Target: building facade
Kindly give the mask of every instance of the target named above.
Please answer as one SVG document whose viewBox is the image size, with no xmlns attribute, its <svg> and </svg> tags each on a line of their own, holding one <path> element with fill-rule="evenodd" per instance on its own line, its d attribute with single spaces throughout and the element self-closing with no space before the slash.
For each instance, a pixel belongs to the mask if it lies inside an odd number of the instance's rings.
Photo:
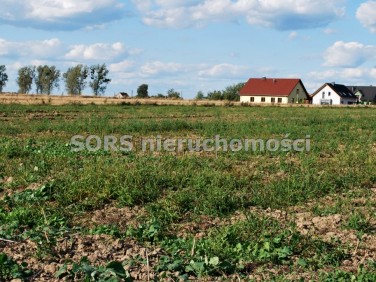
<svg viewBox="0 0 376 282">
<path fill-rule="evenodd" d="M 240 97 L 240 102 L 245 103 L 272 103 L 270 104 L 278 103 L 282 104 L 293 103 L 305 103 L 308 101 L 309 97 L 305 87 L 300 79 L 274 78 L 268 78 L 264 77 L 262 78 L 252 78 L 248 80 L 248 81 L 240 91 L 239 93 Z"/>
<path fill-rule="evenodd" d="M 351 90 L 344 85 L 333 83 L 326 83 L 318 89 L 313 95 L 312 100 L 312 104 L 321 105 L 348 105 L 357 103 L 357 98 Z"/>
</svg>

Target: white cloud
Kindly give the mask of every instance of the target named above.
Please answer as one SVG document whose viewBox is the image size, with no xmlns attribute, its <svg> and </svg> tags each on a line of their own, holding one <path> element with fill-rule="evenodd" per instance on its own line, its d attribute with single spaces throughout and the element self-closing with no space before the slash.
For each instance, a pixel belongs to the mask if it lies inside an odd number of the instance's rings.
<svg viewBox="0 0 376 282">
<path fill-rule="evenodd" d="M 376 47 L 369 45 L 364 45 L 360 43 L 356 42 L 349 42 L 337 41 L 332 46 L 328 48 L 324 54 L 324 66 L 337 67 L 355 67 L 359 66 L 367 61 L 367 60 L 375 58 L 376 54 Z"/>
<path fill-rule="evenodd" d="M 65 56 L 66 59 L 73 60 L 100 61 L 108 62 L 120 57 L 125 56 L 128 54 L 124 44 L 120 43 L 121 42 L 117 42 L 112 44 L 102 43 L 98 43 L 90 45 L 86 45 L 82 44 L 72 46 L 69 52 Z"/>
<path fill-rule="evenodd" d="M 334 29 L 330 28 L 327 28 L 323 30 L 324 34 L 328 35 L 332 35 L 338 32 Z"/>
<path fill-rule="evenodd" d="M 121 64 L 127 61 L 120 61 L 128 57 L 140 55 L 141 50 L 128 48 L 121 42 L 117 42 L 112 44 L 102 43 L 98 43 L 90 45 L 78 44 L 79 45 L 68 46 L 56 38 L 37 41 L 10 41 L 0 38 L 0 56 L 14 60 L 16 58 L 24 58 L 37 61 L 64 61 L 73 64 L 78 64 L 95 62 L 106 63 L 119 62 Z"/>
<path fill-rule="evenodd" d="M 294 40 L 295 39 L 299 36 L 297 32 L 296 31 L 292 31 L 292 33 L 291 31 L 288 37 L 289 40 Z"/>
<path fill-rule="evenodd" d="M 3 0 L 1 4 L 0 23 L 44 29 L 76 29 L 88 26 L 99 25 L 122 17 L 124 13 L 123 8 L 124 5 L 118 0 L 54 0 L 50 1 L 42 0 L 31 0 L 27 1 L 19 0 Z"/>
<path fill-rule="evenodd" d="M 245 66 L 224 63 L 222 64 L 218 64 L 205 69 L 200 70 L 197 74 L 201 77 L 222 78 L 237 78 L 241 77 L 243 78 L 247 76 L 247 75 L 250 71 L 249 67 Z"/>
<path fill-rule="evenodd" d="M 24 65 L 20 62 L 14 62 L 11 64 L 9 64 L 5 67 L 7 67 L 7 71 L 11 72 L 15 72 L 14 73 L 17 71 L 19 71 L 17 70 L 23 66 Z"/>
<path fill-rule="evenodd" d="M 344 68 L 346 69 L 334 70 L 334 69 L 322 71 L 316 71 L 308 73 L 308 77 L 310 78 L 308 86 L 313 92 L 323 84 L 327 82 L 335 82 L 340 84 L 349 85 L 369 85 L 369 82 L 376 79 L 376 68 Z"/>
<path fill-rule="evenodd" d="M 63 46 L 60 40 L 55 38 L 41 41 L 29 41 L 19 42 L 9 41 L 0 38 L 0 55 L 6 57 L 26 57 L 49 58 L 55 58 L 61 55 L 62 49 L 63 51 Z"/>
<path fill-rule="evenodd" d="M 143 15 L 143 20 L 145 24 L 161 27 L 174 27 L 201 26 L 213 21 L 230 21 L 246 19 L 249 24 L 258 25 L 284 30 L 311 28 L 324 26 L 333 21 L 344 14 L 344 0 L 335 0 L 331 1 L 323 0 L 287 0 L 283 1 L 277 0 L 228 0 L 174 1 L 150 0 L 145 2 L 144 0 L 134 0 L 133 2 Z"/>
<path fill-rule="evenodd" d="M 127 91 L 131 93 L 133 87 L 134 94 L 138 86 L 143 83 L 149 84 L 151 94 L 164 93 L 169 89 L 173 88 L 183 92 L 185 98 L 193 98 L 198 90 L 208 91 L 211 90 L 220 90 L 229 85 L 237 83 L 241 81 L 245 81 L 252 75 L 259 75 L 272 72 L 272 69 L 251 69 L 247 66 L 224 63 L 215 65 L 203 64 L 188 64 L 177 62 L 151 61 L 145 63 L 141 63 L 135 60 L 125 60 L 118 63 L 109 64 L 109 69 L 111 73 L 112 83 L 117 86 L 118 91 Z M 126 89 L 120 88 L 121 85 L 127 85 Z"/>
<path fill-rule="evenodd" d="M 30 63 L 30 65 L 35 66 L 44 65 L 48 65 L 52 62 L 45 60 L 33 59 L 35 60 L 31 60 Z"/>
<path fill-rule="evenodd" d="M 376 1 L 368 1 L 366 2 L 361 4 L 356 13 L 356 18 L 360 21 L 362 25 L 369 29 L 371 32 L 376 33 Z"/>
<path fill-rule="evenodd" d="M 111 72 L 115 72 L 119 73 L 128 71 L 134 67 L 135 66 L 135 62 L 133 61 L 125 60 L 118 63 L 114 63 L 109 65 L 109 69 Z"/>
<path fill-rule="evenodd" d="M 172 74 L 177 73 L 183 71 L 183 67 L 181 64 L 170 62 L 172 63 L 166 63 L 158 61 L 154 61 L 156 62 L 151 62 L 147 63 L 140 68 L 142 74 L 148 76 L 154 76 L 162 74 Z"/>
<path fill-rule="evenodd" d="M 121 7 L 121 5 L 115 1 L 111 0 L 82 0 L 78 1 L 74 0 L 54 1 L 32 0 L 28 1 L 30 10 L 27 14 L 28 17 L 36 19 L 43 19 L 47 21 L 54 21 L 58 19 L 74 17 L 74 16 L 79 15 L 90 13 L 96 10 L 101 9 L 107 8 L 111 5 L 115 7 Z"/>
</svg>

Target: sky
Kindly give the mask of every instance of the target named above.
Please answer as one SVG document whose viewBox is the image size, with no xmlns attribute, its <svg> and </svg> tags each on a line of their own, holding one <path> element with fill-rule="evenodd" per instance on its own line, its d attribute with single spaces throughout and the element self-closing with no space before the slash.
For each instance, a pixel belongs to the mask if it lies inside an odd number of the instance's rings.
<svg viewBox="0 0 376 282">
<path fill-rule="evenodd" d="M 149 95 L 166 94 L 170 88 L 180 92 L 185 99 L 194 98 L 198 91 L 206 92 L 223 89 L 227 86 L 246 81 L 252 77 L 301 78 L 308 91 L 312 93 L 327 81 L 350 85 L 376 85 L 376 1 L 332 0 L 79 0 L 0 0 L 0 65 L 6 65 L 9 79 L 4 91 L 13 92 L 19 91 L 16 82 L 18 68 L 23 66 L 48 64 L 56 66 L 63 73 L 70 67 L 80 64 L 91 65 L 105 63 L 110 71 L 109 76 L 112 80 L 107 89 L 106 96 L 112 96 L 121 91 L 135 95 L 139 84 L 149 84 Z M 67 93 L 62 80 L 59 89 L 54 89 L 54 94 Z M 90 94 L 92 89 L 86 88 L 84 92 Z"/>
</svg>

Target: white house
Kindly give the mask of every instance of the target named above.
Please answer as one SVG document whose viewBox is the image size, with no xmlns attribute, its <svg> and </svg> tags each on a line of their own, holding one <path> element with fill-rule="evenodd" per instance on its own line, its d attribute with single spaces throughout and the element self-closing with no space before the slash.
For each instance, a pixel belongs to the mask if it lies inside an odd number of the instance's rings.
<svg viewBox="0 0 376 282">
<path fill-rule="evenodd" d="M 129 98 L 129 95 L 127 93 L 123 92 L 119 92 L 115 97 L 119 99 L 124 99 Z"/>
<path fill-rule="evenodd" d="M 240 102 L 245 103 L 280 103 L 284 104 L 291 103 L 302 103 L 306 102 L 310 98 L 301 80 L 299 79 L 273 78 L 268 78 L 264 77 L 262 78 L 251 78 L 244 86 L 239 92 L 240 98 Z"/>
<path fill-rule="evenodd" d="M 358 103 L 362 103 L 367 104 L 376 103 L 376 87 L 374 86 L 348 86 L 346 87 L 351 90 L 358 99 Z"/>
<path fill-rule="evenodd" d="M 312 104 L 321 105 L 340 105 L 342 104 L 347 105 L 356 103 L 358 99 L 351 90 L 344 85 L 332 83 L 326 83 L 318 89 L 312 96 Z"/>
</svg>

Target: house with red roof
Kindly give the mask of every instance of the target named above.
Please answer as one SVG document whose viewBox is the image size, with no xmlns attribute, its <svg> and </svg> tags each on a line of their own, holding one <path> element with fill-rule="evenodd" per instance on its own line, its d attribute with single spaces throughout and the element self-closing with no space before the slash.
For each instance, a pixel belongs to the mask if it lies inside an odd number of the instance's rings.
<svg viewBox="0 0 376 282">
<path fill-rule="evenodd" d="M 300 79 L 274 78 L 268 78 L 265 77 L 261 78 L 250 78 L 248 81 L 240 91 L 239 93 L 240 97 L 240 102 L 245 103 L 279 103 L 283 104 L 292 103 L 304 103 L 311 98 L 310 97 L 304 85 Z"/>
</svg>

